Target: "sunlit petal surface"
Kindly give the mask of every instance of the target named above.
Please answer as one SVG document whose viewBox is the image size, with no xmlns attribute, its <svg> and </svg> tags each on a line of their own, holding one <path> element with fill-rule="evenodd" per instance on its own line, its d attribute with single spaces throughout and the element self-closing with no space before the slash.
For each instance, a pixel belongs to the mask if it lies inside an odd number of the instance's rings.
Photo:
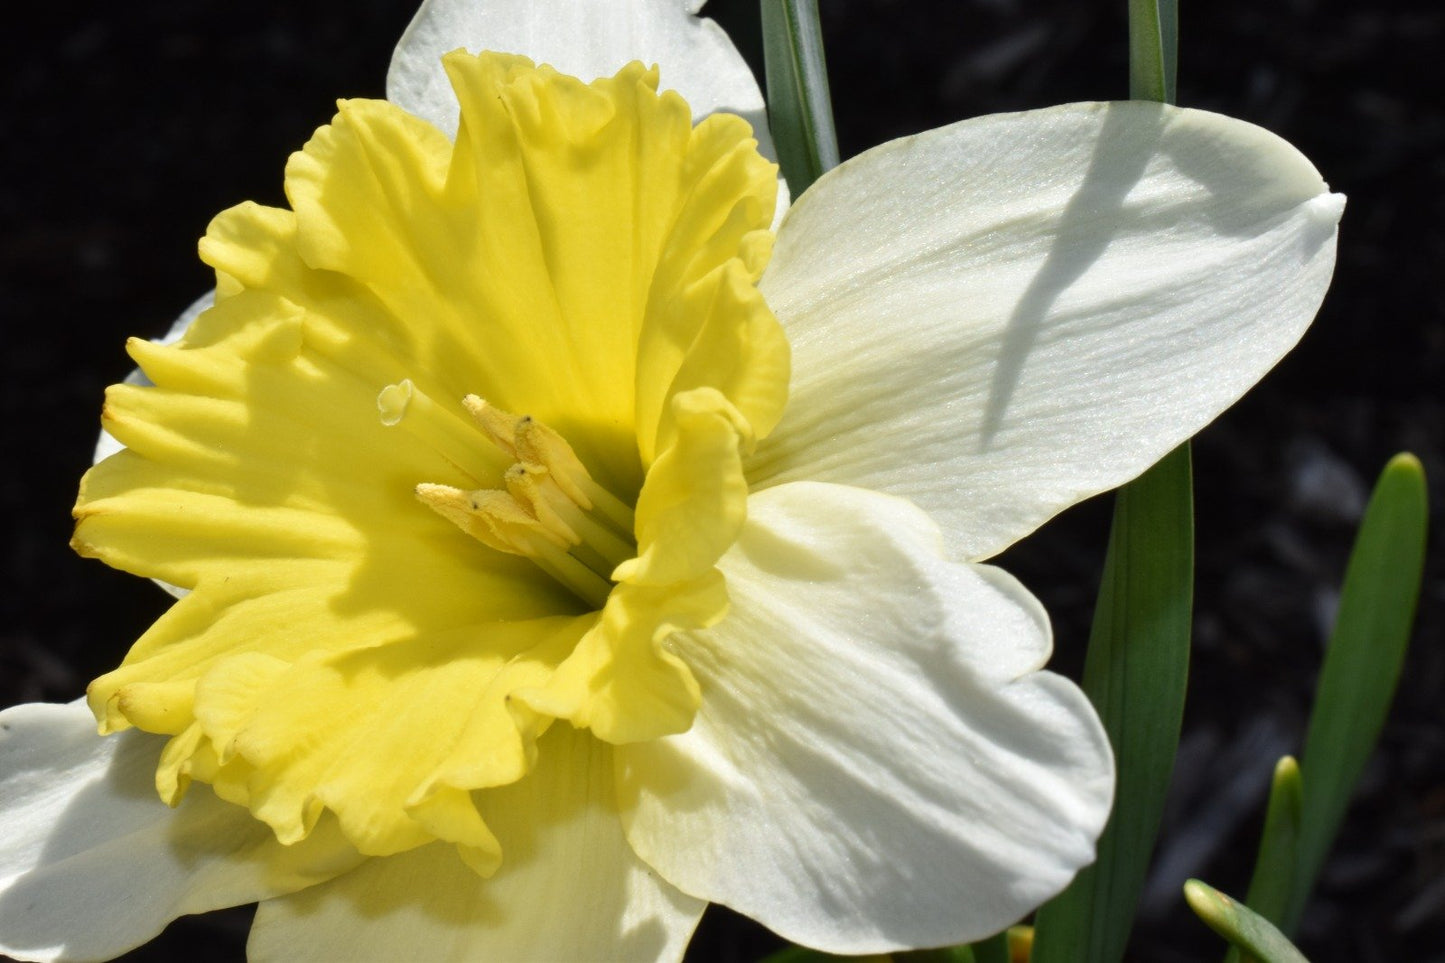
<svg viewBox="0 0 1445 963">
<path fill-rule="evenodd" d="M 677 651 L 693 668 L 707 696 L 690 732 L 619 751 L 630 838 L 642 856 L 683 889 L 726 903 L 796 941 L 840 953 L 962 942 L 993 934 L 1002 920 L 1016 920 L 1062 887 L 1092 856 L 1112 798 L 1112 763 L 1107 738 L 1082 692 L 1059 676 L 1039 671 L 1052 647 L 1047 619 L 1034 598 L 999 569 L 945 561 L 937 529 L 921 511 L 896 498 L 838 486 L 797 483 L 753 496 L 747 528 L 722 563 L 734 602 L 729 617 L 713 629 L 677 635 Z"/>
<path fill-rule="evenodd" d="M 1145 103 L 1075 105 L 975 119 L 883 145 L 827 174 L 790 211 L 762 287 L 794 346 L 795 374 L 787 419 L 748 467 L 759 488 L 791 479 L 826 480 L 883 490 L 915 500 L 940 522 L 952 551 L 970 559 L 988 558 L 1073 503 L 1131 479 L 1218 415 L 1275 364 L 1309 326 L 1330 282 L 1342 203 L 1298 150 L 1265 130 L 1218 115 Z"/>
</svg>

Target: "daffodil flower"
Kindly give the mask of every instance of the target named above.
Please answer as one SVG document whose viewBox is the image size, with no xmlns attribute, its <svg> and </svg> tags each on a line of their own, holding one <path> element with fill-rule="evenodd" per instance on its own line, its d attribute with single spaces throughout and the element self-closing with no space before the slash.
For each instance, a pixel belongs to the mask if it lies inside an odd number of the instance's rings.
<svg viewBox="0 0 1445 963">
<path fill-rule="evenodd" d="M 1130 479 L 1233 402 L 1296 342 L 1325 294 L 1341 204 L 1302 155 L 1266 131 L 1216 115 L 1144 104 L 1080 105 L 972 120 L 884 145 L 843 164 L 782 211 L 775 167 L 758 150 L 762 101 L 745 64 L 696 4 L 438 0 L 425 3 L 394 57 L 389 101 L 349 101 L 286 166 L 287 210 L 245 204 L 217 216 L 200 247 L 217 276 L 216 300 L 171 346 L 133 340 L 130 351 L 154 386 L 118 385 L 107 396 L 103 423 L 123 447 L 87 475 L 76 510 L 79 551 L 186 591 L 117 669 L 91 684 L 88 704 L 19 706 L 0 715 L 0 950 L 27 959 L 108 957 L 146 940 L 177 915 L 260 900 L 249 949 L 256 959 L 677 959 L 707 902 L 725 903 L 800 944 L 853 953 L 964 942 L 1002 929 L 1057 892 L 1089 861 L 1112 799 L 1112 755 L 1094 712 L 1075 685 L 1045 670 L 1051 629 L 1037 601 L 987 559 L 1070 504 Z"/>
</svg>

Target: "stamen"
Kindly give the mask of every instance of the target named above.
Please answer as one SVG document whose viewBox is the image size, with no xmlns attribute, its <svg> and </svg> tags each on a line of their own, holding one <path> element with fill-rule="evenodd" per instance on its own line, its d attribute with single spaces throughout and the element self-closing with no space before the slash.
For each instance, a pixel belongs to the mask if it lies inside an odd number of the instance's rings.
<svg viewBox="0 0 1445 963">
<path fill-rule="evenodd" d="M 636 555 L 633 510 L 596 482 L 562 436 L 529 416 L 516 416 L 471 394 L 462 402 L 488 440 L 498 449 L 519 460 L 503 475 L 505 490 L 464 491 L 450 486 L 423 484 L 415 489 L 419 499 L 469 534 L 496 550 L 527 557 L 587 602 L 601 607 L 611 589 L 610 575 L 619 565 Z"/>
<path fill-rule="evenodd" d="M 527 507 L 542 524 L 567 538 L 574 547 L 573 553 L 582 552 L 591 556 L 587 560 L 597 571 L 609 573 L 620 564 L 636 554 L 636 547 L 629 537 L 621 536 L 586 512 L 567 496 L 545 468 L 520 463 L 510 468 L 505 477 L 508 490 L 518 502 Z"/>
<path fill-rule="evenodd" d="M 493 444 L 525 466 L 545 468 L 556 485 L 584 512 L 596 510 L 615 532 L 630 543 L 635 527 L 635 517 L 631 508 L 596 482 L 562 436 L 529 416 L 517 416 L 490 404 L 475 394 L 463 398 L 463 404 Z"/>
<path fill-rule="evenodd" d="M 571 448 L 559 434 L 526 415 L 517 422 L 515 437 L 516 453 L 520 462 L 544 466 L 566 494 L 584 510 L 589 510 L 594 506 L 584 489 L 585 484 L 593 479 Z"/>
<path fill-rule="evenodd" d="M 564 552 L 546 540 L 539 540 L 539 544 L 528 556 L 536 565 L 595 609 L 602 609 L 613 587 L 610 580 L 596 572 L 571 555 Z"/>
<path fill-rule="evenodd" d="M 582 540 L 570 522 L 580 513 L 550 477 L 548 470 L 541 466 L 518 463 L 509 468 L 503 479 L 507 490 L 517 502 L 526 507 L 543 526 L 560 536 L 569 544 L 575 544 Z"/>
<path fill-rule="evenodd" d="M 522 419 L 490 404 L 475 394 L 466 396 L 463 400 L 463 404 L 492 443 L 511 457 L 517 457 L 516 440 L 516 426 Z"/>
<path fill-rule="evenodd" d="M 508 493 L 498 490 L 481 490 L 469 492 L 449 486 L 424 483 L 417 486 L 414 492 L 422 502 L 472 536 L 495 550 L 528 558 L 583 600 L 598 608 L 604 604 L 611 589 L 611 583 L 585 564 L 568 554 L 566 541 L 545 527 Z"/>
</svg>

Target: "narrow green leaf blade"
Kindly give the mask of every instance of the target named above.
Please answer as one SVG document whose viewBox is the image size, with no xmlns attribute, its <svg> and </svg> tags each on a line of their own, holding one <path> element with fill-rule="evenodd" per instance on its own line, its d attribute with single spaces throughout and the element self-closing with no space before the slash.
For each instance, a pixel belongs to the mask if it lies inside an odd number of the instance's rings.
<svg viewBox="0 0 1445 963">
<path fill-rule="evenodd" d="M 1193 508 L 1190 452 L 1185 444 L 1144 475 L 1119 490 L 1085 668 L 1084 687 L 1100 714 L 1114 749 L 1118 771 L 1114 810 L 1099 843 L 1098 861 L 1083 871 L 1065 892 L 1039 910 L 1036 926 L 1033 963 L 1114 963 L 1122 958 L 1159 824 L 1179 736 L 1187 680 L 1193 579 Z"/>
<path fill-rule="evenodd" d="M 1191 879 L 1183 886 L 1186 901 L 1203 922 L 1238 949 L 1245 959 L 1262 963 L 1309 963 L 1306 959 L 1275 926 L 1249 908 L 1198 880 Z"/>
<path fill-rule="evenodd" d="M 1177 47 L 1177 0 L 1129 0 L 1130 88 L 1130 99 L 1170 103 L 1176 101 Z"/>
<path fill-rule="evenodd" d="M 1348 564 L 1335 625 L 1320 676 L 1302 759 L 1303 793 L 1297 874 L 1282 929 L 1293 932 L 1348 806 L 1352 790 L 1378 738 L 1403 665 L 1421 585 L 1428 514 L 1426 485 L 1422 464 L 1411 454 L 1401 454 L 1392 459 L 1382 472 L 1366 510 Z"/>
<path fill-rule="evenodd" d="M 816 0 L 760 0 L 769 119 L 784 176 L 794 197 L 800 195 L 817 178 L 840 162 L 833 118 Z"/>
<path fill-rule="evenodd" d="M 1255 912 L 1272 923 L 1279 924 L 1287 910 L 1295 882 L 1298 859 L 1298 840 L 1302 808 L 1302 786 L 1300 769 L 1294 757 L 1284 756 L 1276 765 L 1260 844 L 1251 882 L 1245 902 Z M 1225 958 L 1225 963 L 1240 963 L 1239 950 L 1232 948 Z"/>
</svg>

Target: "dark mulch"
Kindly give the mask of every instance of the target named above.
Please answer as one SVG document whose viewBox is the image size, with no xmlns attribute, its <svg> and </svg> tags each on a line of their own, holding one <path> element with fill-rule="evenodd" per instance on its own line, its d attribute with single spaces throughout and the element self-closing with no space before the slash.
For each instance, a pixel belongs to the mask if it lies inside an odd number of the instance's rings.
<svg viewBox="0 0 1445 963">
<path fill-rule="evenodd" d="M 1367 5 L 1331 0 L 1224 0 L 1185 7 L 1179 101 L 1260 122 L 1296 143 L 1349 199 L 1335 287 L 1306 342 L 1248 398 L 1202 434 L 1195 446 L 1199 543 L 1196 652 L 1176 789 L 1131 960 L 1216 960 L 1219 944 L 1182 908 L 1177 885 L 1190 874 L 1242 893 L 1272 761 L 1299 743 L 1332 604 L 1362 499 L 1384 460 L 1400 449 L 1417 451 L 1441 500 L 1445 299 L 1437 279 L 1445 254 L 1445 110 L 1430 83 L 1438 77 L 1445 17 L 1433 0 L 1393 0 Z M 279 204 L 281 163 L 330 113 L 336 96 L 379 96 L 390 47 L 411 13 L 407 1 L 205 4 L 142 3 L 30 5 L 30 26 L 6 32 L 3 63 L 4 175 L 0 179 L 0 303 L 7 339 L 0 393 L 7 467 L 0 473 L 6 590 L 0 594 L 0 703 L 75 697 L 89 678 L 111 665 L 166 601 L 146 584 L 68 553 L 69 507 L 92 445 L 102 387 L 126 374 L 123 336 L 155 334 L 209 282 L 193 248 L 210 215 L 244 198 Z M 1068 0 L 822 0 L 844 155 L 896 136 L 982 113 L 1125 95 L 1124 3 Z M 1445 654 L 1440 644 L 1445 586 L 1437 534 L 1412 652 L 1394 711 L 1300 937 L 1315 961 L 1445 960 Z M 1078 667 L 1109 516 L 1106 498 L 1072 511 L 1004 559 L 1041 596 L 1056 620 L 1060 667 Z M 240 912 L 180 922 L 136 959 L 161 959 L 202 950 L 208 958 L 240 957 L 247 916 Z M 750 960 L 771 945 L 766 934 L 721 913 L 710 914 L 693 952 L 696 959 Z M 748 0 L 717 0 L 715 14 L 733 22 Z"/>
</svg>

